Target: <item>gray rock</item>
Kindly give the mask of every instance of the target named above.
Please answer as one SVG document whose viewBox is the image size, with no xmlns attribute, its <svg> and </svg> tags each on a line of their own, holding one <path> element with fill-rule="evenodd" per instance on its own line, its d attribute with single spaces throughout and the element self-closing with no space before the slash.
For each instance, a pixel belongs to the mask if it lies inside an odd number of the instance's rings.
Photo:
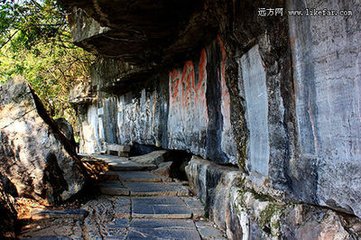
<svg viewBox="0 0 361 240">
<path fill-rule="evenodd" d="M 292 219 L 285 220 L 284 224 L 290 223 L 291 231 L 287 238 L 345 238 L 337 211 L 361 217 L 360 199 L 361 195 L 360 161 L 361 157 L 360 90 L 361 15 L 354 13 L 360 11 L 361 5 L 359 0 L 339 1 L 299 0 L 277 1 L 284 12 L 284 17 L 261 17 L 256 15 L 265 1 L 246 1 L 205 0 L 195 12 L 199 21 L 186 14 L 179 14 L 182 23 L 189 24 L 184 34 L 176 34 L 178 29 L 166 27 L 162 35 L 155 34 L 150 26 L 159 30 L 164 27 L 150 14 L 148 18 L 131 9 L 142 9 L 146 1 L 138 1 L 129 5 L 125 2 L 98 1 L 92 2 L 63 0 L 71 6 L 81 7 L 85 11 L 75 8 L 73 26 L 76 41 L 86 49 L 106 55 L 115 54 L 120 60 L 99 58 L 92 75 L 92 84 L 100 90 L 113 93 L 118 96 L 108 97 L 99 91 L 99 101 L 87 106 L 82 114 L 82 131 L 91 151 L 101 150 L 102 143 L 108 142 L 149 144 L 169 149 L 184 150 L 222 164 L 239 165 L 247 177 L 240 181 L 238 172 L 206 162 L 191 162 L 187 171 L 193 190 L 206 205 L 207 214 L 226 231 L 230 239 L 264 239 L 281 238 L 280 212 L 293 215 L 279 208 L 288 208 L 291 202 L 301 202 L 331 208 L 336 212 L 310 210 L 309 222 L 315 225 L 315 229 L 304 223 L 292 224 Z M 353 16 L 287 16 L 287 10 L 303 10 L 307 7 L 319 9 L 352 10 Z M 157 48 L 165 50 L 154 55 L 154 44 L 145 44 L 150 34 L 165 39 L 168 34 L 175 37 L 174 48 L 164 47 L 165 41 Z M 207 26 L 201 23 L 211 23 L 219 33 L 217 40 L 202 35 Z M 135 83 L 134 79 L 145 79 L 146 66 L 154 64 L 155 75 L 146 83 Z M 145 7 L 150 12 L 157 7 L 160 13 L 172 13 L 176 7 L 161 4 Z M 194 52 L 194 47 L 199 48 L 203 42 L 209 42 L 208 46 L 198 52 Z M 192 1 L 182 1 L 183 9 L 191 9 Z M 177 58 L 173 58 L 167 51 L 178 49 Z M 196 41 L 198 37 L 205 37 L 208 41 Z M 164 71 L 163 63 L 170 67 L 170 71 Z M 120 164 L 112 163 L 114 169 L 120 169 Z M 126 28 L 122 24 L 125 19 L 129 21 Z M 332 236 L 324 233 L 328 227 Z M 316 221 L 317 215 L 326 217 Z M 204 28 L 194 32 L 198 25 Z M 126 41 L 119 41 L 119 34 Z M 162 61 L 166 55 L 170 61 Z M 186 54 L 186 48 L 193 54 Z M 134 47 L 129 53 L 129 45 Z M 295 210 L 297 220 L 299 211 Z"/>
<path fill-rule="evenodd" d="M 181 199 L 185 202 L 186 206 L 187 206 L 191 209 L 192 213 L 193 220 L 194 219 L 199 219 L 205 217 L 205 208 L 203 204 L 202 204 L 198 198 L 194 197 L 181 197 Z"/>
<path fill-rule="evenodd" d="M 127 182 L 123 184 L 130 190 L 131 196 L 188 196 L 189 192 L 189 190 L 184 186 L 178 183 L 156 182 Z"/>
<path fill-rule="evenodd" d="M 340 16 L 332 18 L 317 19 L 306 16 L 297 19 L 290 17 L 290 32 L 291 46 L 294 65 L 293 74 L 295 83 L 296 117 L 300 155 L 298 160 L 289 162 L 290 176 L 294 184 L 293 189 L 302 189 L 302 196 L 297 195 L 305 201 L 323 205 L 361 217 L 361 207 L 357 199 L 361 199 L 361 181 L 360 174 L 361 166 L 360 161 L 361 157 L 360 146 L 361 142 L 360 103 L 360 70 L 361 30 L 357 27 L 361 17 L 355 13 L 352 17 Z M 313 0 L 305 0 L 301 1 L 290 1 L 290 9 L 302 9 L 306 6 L 312 9 L 330 9 L 359 11 L 361 6 L 358 1 L 345 2 L 341 1 L 335 1 L 321 2 Z"/>
<path fill-rule="evenodd" d="M 200 199 L 205 205 L 206 214 L 208 214 L 210 219 L 216 223 L 218 227 L 224 230 L 226 229 L 226 223 L 229 216 L 230 192 L 231 187 L 238 182 L 240 182 L 241 174 L 237 169 L 229 167 L 223 167 L 197 157 L 193 157 L 186 168 L 186 172 L 189 180 L 191 189 Z"/>
<path fill-rule="evenodd" d="M 108 230 L 107 226 L 112 223 L 113 219 L 118 217 L 129 216 L 130 212 L 130 202 L 129 198 L 119 197 L 101 196 L 96 199 L 90 201 L 85 204 L 81 207 L 90 213 L 89 214 L 84 221 L 83 227 L 85 239 L 102 239 L 108 235 Z M 120 203 L 116 206 L 116 202 Z"/>
<path fill-rule="evenodd" d="M 185 219 L 188 218 L 188 219 L 192 217 L 192 211 L 180 198 L 176 197 L 154 197 L 152 198 L 133 198 L 132 203 L 132 217 L 137 218 L 156 218 L 177 219 L 181 218 Z"/>
<path fill-rule="evenodd" d="M 91 157 L 105 162 L 109 165 L 109 169 L 112 171 L 135 171 L 152 170 L 156 168 L 156 165 L 149 163 L 140 163 L 132 161 L 131 162 L 128 158 L 109 155 L 106 155 L 92 154 Z"/>
<path fill-rule="evenodd" d="M 32 91 L 23 79 L 17 78 L 10 81 L 6 84 L 0 87 L 0 140 L 1 144 L 0 149 L 0 160 L 3 164 L 0 166 L 1 172 L 3 172 L 15 186 L 20 196 L 31 196 L 37 199 L 41 198 L 46 200 L 50 203 L 55 203 L 66 200 L 81 190 L 86 180 L 86 174 L 80 161 L 77 157 L 71 145 L 59 130 L 54 122 L 47 114 L 43 106 L 38 98 Z"/>
<path fill-rule="evenodd" d="M 148 85 L 126 91 L 127 84 L 121 81 L 125 73 L 120 69 L 125 68 L 132 72 L 133 65 L 126 66 L 114 59 L 99 59 L 92 74 L 92 84 L 103 90 L 116 93 L 111 97 L 100 97 L 98 102 L 85 106 L 81 114 L 81 127 L 82 139 L 79 151 L 86 153 L 92 153 L 104 150 L 104 143 L 130 144 L 135 143 L 160 147 L 167 149 L 183 150 L 223 164 L 237 165 L 237 144 L 234 139 L 233 124 L 230 119 L 232 113 L 231 109 L 230 94 L 227 84 L 225 72 L 226 62 L 225 49 L 221 41 L 214 41 L 211 45 L 202 51 L 197 61 L 190 61 L 179 68 L 173 69 L 172 74 L 163 73 Z M 117 84 L 123 85 L 118 89 Z M 128 85 L 133 86 L 131 80 Z M 104 96 L 100 92 L 98 96 Z"/>
<path fill-rule="evenodd" d="M 270 145 L 269 141 L 268 112 L 268 96 L 266 82 L 266 71 L 264 67 L 264 64 L 261 58 L 258 45 L 257 45 L 242 56 L 240 65 L 242 72 L 242 77 L 246 101 L 246 119 L 250 133 L 249 139 L 248 153 L 249 159 L 247 163 L 247 167 L 251 173 L 256 173 L 261 174 L 265 177 L 268 177 L 269 167 Z"/>
<path fill-rule="evenodd" d="M 168 151 L 162 150 L 158 151 L 154 151 L 150 153 L 134 157 L 131 157 L 130 160 L 141 164 L 150 164 L 157 165 L 157 166 L 165 160 L 164 157 L 167 152 Z"/>
<path fill-rule="evenodd" d="M 334 212 L 329 210 L 321 209 L 310 206 L 304 205 L 298 205 L 294 206 L 291 206 L 286 209 L 284 214 L 285 218 L 281 220 L 281 229 L 283 237 L 287 239 L 302 239 L 306 240 L 319 239 L 328 239 L 328 238 L 340 240 L 346 240 L 353 239 L 349 232 L 343 227 L 344 219 L 338 215 Z"/>
<path fill-rule="evenodd" d="M 149 172 L 141 171 L 143 172 L 135 171 L 126 172 L 124 171 L 120 171 L 118 172 L 119 178 L 120 180 L 124 182 L 161 182 L 162 180 L 160 177 Z"/>
<path fill-rule="evenodd" d="M 171 173 L 171 167 L 173 163 L 174 162 L 163 162 L 158 165 L 158 168 L 152 171 L 154 174 L 164 177 L 166 179 L 170 177 Z"/>
<path fill-rule="evenodd" d="M 69 97 L 69 102 L 73 104 L 81 104 L 92 103 L 95 99 L 91 90 L 91 87 L 89 83 L 87 82 L 83 82 L 83 81 L 78 84 L 77 84 L 70 90 Z"/>
<path fill-rule="evenodd" d="M 212 223 L 205 221 L 198 221 L 196 222 L 195 222 L 197 229 L 202 239 L 207 240 L 226 240 L 225 234 L 220 230 L 213 226 Z"/>
<path fill-rule="evenodd" d="M 129 196 L 130 194 L 130 190 L 126 187 L 119 181 L 109 181 L 99 184 L 100 191 L 102 194 L 116 196 Z"/>
<path fill-rule="evenodd" d="M 196 229 L 194 224 L 191 220 L 171 219 L 134 219 L 130 225 L 130 231 L 128 237 L 130 239 L 189 239 L 200 240 L 200 237 Z"/>
</svg>

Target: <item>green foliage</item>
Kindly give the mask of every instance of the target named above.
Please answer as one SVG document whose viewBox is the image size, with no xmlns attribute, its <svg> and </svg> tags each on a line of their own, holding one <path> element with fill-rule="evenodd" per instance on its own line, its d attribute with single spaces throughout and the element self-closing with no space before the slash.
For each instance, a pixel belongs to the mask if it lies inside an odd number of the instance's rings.
<svg viewBox="0 0 361 240">
<path fill-rule="evenodd" d="M 88 77 L 88 67 L 93 60 L 93 56 L 72 44 L 70 32 L 67 24 L 65 12 L 58 6 L 54 0 L 34 1 L 36 0 L 25 0 L 21 1 L 3 1 L 0 6 L 0 83 L 8 80 L 16 75 L 23 75 L 29 82 L 42 100 L 53 117 L 69 117 L 75 115 L 68 101 L 68 94 L 71 88 L 80 81 L 85 81 Z"/>
</svg>

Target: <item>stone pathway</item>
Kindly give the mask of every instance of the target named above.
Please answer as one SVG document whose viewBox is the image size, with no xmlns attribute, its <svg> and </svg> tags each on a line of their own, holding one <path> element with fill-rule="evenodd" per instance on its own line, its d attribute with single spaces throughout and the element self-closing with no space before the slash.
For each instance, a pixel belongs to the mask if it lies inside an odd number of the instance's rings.
<svg viewBox="0 0 361 240">
<path fill-rule="evenodd" d="M 173 181 L 154 174 L 149 170 L 157 168 L 155 164 L 142 164 L 130 161 L 125 158 L 103 155 L 96 156 L 109 163 L 110 171 L 102 176 L 103 181 L 99 185 L 101 195 L 83 205 L 81 209 L 61 212 L 57 211 L 45 211 L 34 213 L 35 219 L 38 215 L 38 226 L 23 231 L 20 239 L 69 239 L 110 239 L 188 239 L 192 240 L 203 239 L 226 239 L 223 232 L 214 227 L 212 223 L 208 222 L 204 219 L 204 207 L 197 198 L 190 196 L 186 182 Z M 56 224 L 60 224 L 57 229 Z"/>
</svg>

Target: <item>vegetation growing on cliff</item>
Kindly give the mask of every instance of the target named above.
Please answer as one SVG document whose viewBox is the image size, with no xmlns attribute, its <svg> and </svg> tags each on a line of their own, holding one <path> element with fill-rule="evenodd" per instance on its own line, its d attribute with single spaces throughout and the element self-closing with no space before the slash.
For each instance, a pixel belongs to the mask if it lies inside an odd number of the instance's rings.
<svg viewBox="0 0 361 240">
<path fill-rule="evenodd" d="M 88 76 L 88 67 L 94 58 L 88 53 L 72 44 L 70 32 L 66 19 L 66 13 L 57 5 L 55 0 L 36 1 L 32 0 L 22 1 L 3 1 L 0 5 L 0 82 L 4 82 L 17 75 L 22 75 L 26 78 L 43 101 L 53 117 L 57 117 L 64 116 L 68 118 L 74 115 L 71 107 L 68 102 L 68 95 L 69 91 L 77 82 L 85 80 Z"/>
</svg>

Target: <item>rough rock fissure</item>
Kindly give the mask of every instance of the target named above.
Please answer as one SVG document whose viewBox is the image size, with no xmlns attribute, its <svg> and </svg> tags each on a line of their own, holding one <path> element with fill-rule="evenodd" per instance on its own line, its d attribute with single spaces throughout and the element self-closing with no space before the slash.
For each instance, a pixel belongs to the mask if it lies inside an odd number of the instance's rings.
<svg viewBox="0 0 361 240">
<path fill-rule="evenodd" d="M 27 114 L 31 113 L 31 112 L 36 110 L 36 108 L 32 108 L 34 109 L 30 109 L 22 115 L 14 119 L 14 121 L 23 119 Z M 0 130 L 7 128 L 8 128 L 15 123 L 8 123 L 10 124 L 1 127 Z"/>
</svg>

